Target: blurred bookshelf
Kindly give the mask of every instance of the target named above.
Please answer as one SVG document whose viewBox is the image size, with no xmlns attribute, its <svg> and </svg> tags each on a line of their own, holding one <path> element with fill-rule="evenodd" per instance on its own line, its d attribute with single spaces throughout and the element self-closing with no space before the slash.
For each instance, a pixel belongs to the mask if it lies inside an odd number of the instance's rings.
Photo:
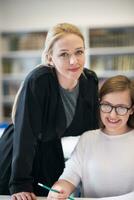
<svg viewBox="0 0 134 200">
<path fill-rule="evenodd" d="M 14 99 L 17 92 L 22 82 L 25 78 L 29 71 L 41 63 L 41 56 L 44 45 L 45 40 L 47 33 L 47 28 L 46 30 L 14 31 L 4 31 L 0 33 L 0 122 L 11 122 L 11 112 Z M 81 29 L 85 37 L 86 49 L 86 60 L 85 67 L 89 68 L 96 72 L 99 78 L 100 85 L 109 77 L 119 74 L 123 74 L 133 79 L 134 79 L 134 26 L 129 27 L 126 26 L 122 27 L 104 27 L 92 28 L 86 27 Z"/>
<path fill-rule="evenodd" d="M 10 122 L 11 120 L 11 112 L 14 99 L 17 92 L 22 82 L 25 78 L 29 71 L 33 69 L 37 65 L 42 62 L 41 61 L 41 55 L 45 40 L 47 32 L 48 31 L 25 31 L 23 32 L 18 31 L 14 32 L 2 32 L 0 36 L 0 47 L 1 51 L 0 56 L 0 80 L 1 84 L 0 91 L 0 122 Z"/>
<path fill-rule="evenodd" d="M 104 82 L 105 79 L 111 76 L 117 75 L 118 74 L 122 74 L 134 79 L 134 26 L 130 26 L 132 27 L 105 27 L 95 28 L 89 29 L 88 35 L 89 39 L 89 47 L 88 51 L 89 59 L 89 65 L 91 69 L 95 71 L 100 79 L 100 83 Z"/>
</svg>

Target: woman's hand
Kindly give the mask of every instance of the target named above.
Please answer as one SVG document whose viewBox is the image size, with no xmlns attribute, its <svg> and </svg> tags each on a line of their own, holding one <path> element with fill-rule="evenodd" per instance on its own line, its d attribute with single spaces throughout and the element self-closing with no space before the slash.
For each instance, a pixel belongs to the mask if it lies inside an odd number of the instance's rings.
<svg viewBox="0 0 134 200">
<path fill-rule="evenodd" d="M 21 193 L 16 193 L 11 196 L 11 200 L 37 200 L 37 198 L 34 193 L 26 192 L 19 192 Z"/>
</svg>

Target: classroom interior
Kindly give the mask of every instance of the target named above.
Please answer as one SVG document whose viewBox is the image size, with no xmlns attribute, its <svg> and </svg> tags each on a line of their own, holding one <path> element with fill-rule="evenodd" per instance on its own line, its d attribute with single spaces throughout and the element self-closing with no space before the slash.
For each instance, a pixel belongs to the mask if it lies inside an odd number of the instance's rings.
<svg viewBox="0 0 134 200">
<path fill-rule="evenodd" d="M 46 34 L 50 27 L 57 23 L 64 22 L 72 23 L 79 26 L 85 38 L 86 50 L 86 60 L 85 67 L 95 71 L 99 78 L 100 86 L 106 78 L 118 74 L 124 74 L 133 79 L 134 79 L 134 10 L 133 12 L 134 4 L 134 0 L 106 0 L 98 1 L 86 0 L 70 1 L 58 0 L 54 1 L 50 0 L 22 0 L 0 0 L 0 128 L 3 128 L 11 122 L 11 112 L 14 99 L 20 85 L 30 70 L 41 62 L 41 55 L 44 45 Z"/>
</svg>

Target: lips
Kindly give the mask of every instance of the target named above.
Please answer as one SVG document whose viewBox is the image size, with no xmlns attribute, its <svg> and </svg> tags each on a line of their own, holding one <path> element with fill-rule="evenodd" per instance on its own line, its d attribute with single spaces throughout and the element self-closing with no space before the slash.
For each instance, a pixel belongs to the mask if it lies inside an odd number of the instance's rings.
<svg viewBox="0 0 134 200">
<path fill-rule="evenodd" d="M 78 66 L 77 68 L 73 68 L 67 69 L 70 71 L 75 72 L 79 70 L 80 68 Z"/>
<path fill-rule="evenodd" d="M 116 124 L 120 122 L 120 120 L 107 118 L 107 121 L 112 124 Z"/>
</svg>

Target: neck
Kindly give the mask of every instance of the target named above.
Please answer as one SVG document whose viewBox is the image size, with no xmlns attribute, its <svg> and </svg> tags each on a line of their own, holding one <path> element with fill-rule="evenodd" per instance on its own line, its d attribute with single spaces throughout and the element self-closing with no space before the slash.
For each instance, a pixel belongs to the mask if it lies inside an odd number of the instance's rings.
<svg viewBox="0 0 134 200">
<path fill-rule="evenodd" d="M 74 89 L 76 86 L 78 82 L 78 80 L 67 80 L 63 79 L 65 80 L 59 79 L 59 83 L 61 87 L 65 89 L 70 91 Z"/>
<path fill-rule="evenodd" d="M 110 130 L 106 128 L 102 129 L 103 132 L 108 135 L 120 135 L 125 134 L 133 129 L 131 128 L 127 126 L 126 125 L 126 129 L 125 127 L 122 131 L 122 129 L 120 130 L 121 129 L 114 130 Z"/>
</svg>

